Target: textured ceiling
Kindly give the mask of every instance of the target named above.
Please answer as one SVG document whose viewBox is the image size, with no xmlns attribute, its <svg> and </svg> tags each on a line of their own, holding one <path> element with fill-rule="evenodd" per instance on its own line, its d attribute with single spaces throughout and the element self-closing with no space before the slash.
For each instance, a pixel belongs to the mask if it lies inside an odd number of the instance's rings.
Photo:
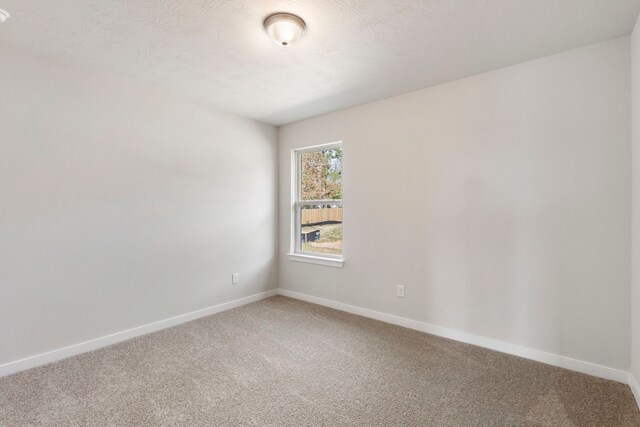
<svg viewBox="0 0 640 427">
<path fill-rule="evenodd" d="M 640 9 L 639 0 L 274 0 L 0 0 L 0 7 L 8 10 L 12 16 L 0 29 L 0 56 L 3 45 L 22 48 L 78 62 L 88 63 L 146 82 L 167 86 L 203 104 L 274 124 L 281 124 L 429 86 L 582 46 L 629 34 Z M 300 43 L 288 49 L 279 48 L 266 37 L 261 25 L 264 16 L 277 11 L 295 12 L 306 20 L 309 31 Z"/>
</svg>

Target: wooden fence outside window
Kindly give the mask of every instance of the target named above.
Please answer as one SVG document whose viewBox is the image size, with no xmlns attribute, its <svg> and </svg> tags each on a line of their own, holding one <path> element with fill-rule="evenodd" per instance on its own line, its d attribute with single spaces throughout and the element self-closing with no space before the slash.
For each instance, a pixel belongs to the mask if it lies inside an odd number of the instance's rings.
<svg viewBox="0 0 640 427">
<path fill-rule="evenodd" d="M 342 208 L 324 208 L 320 209 L 301 209 L 301 225 L 311 224 L 315 224 L 327 222 L 343 222 Z"/>
</svg>

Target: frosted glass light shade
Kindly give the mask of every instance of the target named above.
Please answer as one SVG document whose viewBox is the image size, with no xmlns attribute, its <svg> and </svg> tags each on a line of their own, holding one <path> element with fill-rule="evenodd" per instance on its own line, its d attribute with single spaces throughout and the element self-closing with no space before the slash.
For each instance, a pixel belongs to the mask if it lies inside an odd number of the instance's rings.
<svg viewBox="0 0 640 427">
<path fill-rule="evenodd" d="M 6 11 L 2 9 L 0 9 L 0 23 L 4 23 L 10 16 L 10 14 Z"/>
<path fill-rule="evenodd" d="M 264 28 L 271 39 L 278 45 L 282 47 L 288 47 L 303 37 L 306 28 L 306 24 L 302 19 L 294 15 L 286 13 L 277 13 L 266 18 L 264 22 Z"/>
</svg>

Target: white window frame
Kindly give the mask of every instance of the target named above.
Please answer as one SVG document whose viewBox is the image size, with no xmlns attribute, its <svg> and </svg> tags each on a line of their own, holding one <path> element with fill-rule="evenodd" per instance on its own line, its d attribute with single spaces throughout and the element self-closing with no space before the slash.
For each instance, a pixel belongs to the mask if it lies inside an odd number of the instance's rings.
<svg viewBox="0 0 640 427">
<path fill-rule="evenodd" d="M 301 155 L 310 152 L 340 148 L 344 149 L 342 141 L 335 142 L 297 149 L 292 150 L 292 169 L 291 226 L 291 249 L 288 255 L 289 260 L 309 263 L 342 268 L 344 263 L 344 246 L 342 255 L 327 254 L 314 252 L 304 251 L 301 248 L 300 238 L 301 232 L 301 207 L 305 205 L 321 204 L 332 205 L 336 205 L 343 208 L 343 199 L 338 200 L 334 199 L 322 200 L 301 200 Z M 343 234 L 344 232 L 344 222 L 343 224 Z"/>
</svg>

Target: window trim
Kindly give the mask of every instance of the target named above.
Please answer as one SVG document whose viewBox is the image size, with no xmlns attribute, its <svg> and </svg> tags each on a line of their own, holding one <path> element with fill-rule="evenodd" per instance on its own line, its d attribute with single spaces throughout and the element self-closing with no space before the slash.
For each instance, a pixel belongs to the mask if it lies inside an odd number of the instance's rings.
<svg viewBox="0 0 640 427">
<path fill-rule="evenodd" d="M 305 201 L 301 200 L 301 167 L 300 156 L 305 153 L 336 148 L 340 148 L 344 149 L 342 141 L 338 141 L 330 143 L 311 146 L 292 150 L 291 155 L 292 167 L 291 210 L 290 251 L 288 255 L 288 260 L 342 268 L 344 263 L 344 247 L 342 255 L 324 254 L 316 252 L 302 251 L 300 247 L 300 239 L 298 238 L 300 226 L 300 216 L 298 207 L 302 205 L 319 204 L 326 204 L 337 205 L 343 208 L 343 199 L 337 200 L 311 200 Z"/>
</svg>

